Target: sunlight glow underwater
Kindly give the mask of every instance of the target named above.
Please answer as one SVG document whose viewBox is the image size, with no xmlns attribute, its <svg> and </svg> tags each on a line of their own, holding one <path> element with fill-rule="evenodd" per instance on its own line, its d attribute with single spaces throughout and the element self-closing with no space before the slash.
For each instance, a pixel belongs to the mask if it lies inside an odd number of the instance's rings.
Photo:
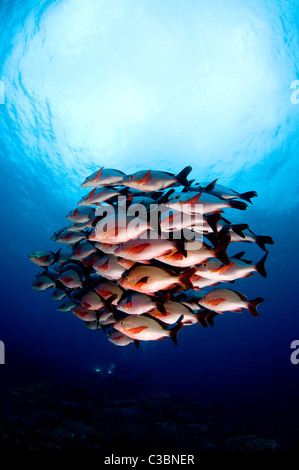
<svg viewBox="0 0 299 470">
<path fill-rule="evenodd" d="M 49 179 L 59 177 L 61 191 L 72 191 L 89 171 L 105 166 L 118 168 L 128 172 L 158 163 L 161 170 L 178 172 L 184 163 L 192 165 L 200 181 L 221 176 L 221 183 L 242 190 L 255 189 L 259 195 L 267 191 L 280 208 L 294 204 L 297 184 L 295 178 L 298 111 L 290 99 L 293 92 L 291 85 L 297 77 L 298 42 L 294 23 L 295 3 L 289 2 L 231 0 L 227 1 L 167 1 L 136 2 L 129 0 L 106 1 L 90 0 L 66 0 L 53 3 L 39 15 L 33 10 L 14 39 L 11 53 L 3 65 L 2 78 L 5 88 L 6 121 L 3 129 L 17 137 L 20 144 L 9 156 L 17 162 L 21 157 L 24 172 L 35 173 L 35 165 L 44 163 Z M 284 181 L 289 183 L 289 196 L 281 202 Z M 268 203 L 259 198 L 258 207 L 262 209 Z"/>
</svg>

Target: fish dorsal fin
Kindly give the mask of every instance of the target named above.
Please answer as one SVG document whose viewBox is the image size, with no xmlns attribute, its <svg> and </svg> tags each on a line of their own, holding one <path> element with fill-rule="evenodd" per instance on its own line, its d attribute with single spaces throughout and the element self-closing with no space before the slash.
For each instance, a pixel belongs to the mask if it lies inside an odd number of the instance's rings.
<svg viewBox="0 0 299 470">
<path fill-rule="evenodd" d="M 197 204 L 201 196 L 202 192 L 199 192 L 197 195 L 187 201 L 188 204 Z"/>
<path fill-rule="evenodd" d="M 239 260 L 244 263 L 248 265 L 252 264 L 252 261 L 239 257 L 238 258 L 235 256 L 231 257 Z"/>
<path fill-rule="evenodd" d="M 240 260 L 242 261 L 246 264 L 248 265 L 252 264 L 252 261 L 244 259 Z"/>
<path fill-rule="evenodd" d="M 227 289 L 225 290 L 227 290 L 238 296 L 241 300 L 247 300 L 247 297 L 243 294 L 239 292 L 229 288 Z"/>
<path fill-rule="evenodd" d="M 103 171 L 104 167 L 99 168 L 101 169 L 96 173 L 95 179 L 98 178 L 100 178 L 102 174 L 102 169 Z"/>
<path fill-rule="evenodd" d="M 149 170 L 143 177 L 140 181 L 139 184 L 144 185 L 148 184 L 151 178 L 151 170 Z"/>
<path fill-rule="evenodd" d="M 231 257 L 231 258 L 240 259 L 242 258 L 245 253 L 245 251 L 241 251 L 243 252 L 240 252 L 232 256 Z"/>
<path fill-rule="evenodd" d="M 151 316 L 150 313 L 147 313 L 143 314 L 143 316 L 154 320 L 157 323 L 164 329 L 167 330 L 169 326 L 170 325 L 164 322 L 164 321 L 159 318 Z"/>
<path fill-rule="evenodd" d="M 134 193 L 131 193 L 126 199 L 126 204 L 127 206 L 129 202 L 131 205 L 134 195 Z"/>
<path fill-rule="evenodd" d="M 237 296 L 238 294 L 238 297 L 242 300 L 246 301 L 247 299 L 247 297 L 243 294 L 239 292 L 235 291 L 234 291 Z"/>
<path fill-rule="evenodd" d="M 89 193 L 88 198 L 88 199 L 93 197 L 95 193 L 97 188 L 95 188 Z"/>
<path fill-rule="evenodd" d="M 165 267 L 162 267 L 164 268 L 160 268 L 165 272 L 171 276 L 176 276 L 176 272 L 175 271 Z"/>
<path fill-rule="evenodd" d="M 214 180 L 209 184 L 205 187 L 205 191 L 210 191 L 214 190 L 216 182 L 217 182 L 218 178 Z"/>
</svg>

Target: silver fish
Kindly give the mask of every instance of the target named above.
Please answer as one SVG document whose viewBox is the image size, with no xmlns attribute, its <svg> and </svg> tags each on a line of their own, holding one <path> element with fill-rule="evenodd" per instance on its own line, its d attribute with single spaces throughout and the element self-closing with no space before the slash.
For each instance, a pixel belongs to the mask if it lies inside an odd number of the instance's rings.
<svg viewBox="0 0 299 470">
<path fill-rule="evenodd" d="M 246 308 L 252 315 L 256 317 L 258 316 L 257 307 L 265 299 L 259 297 L 250 301 L 248 301 L 246 296 L 236 291 L 230 289 L 220 288 L 216 288 L 211 291 L 198 300 L 199 305 L 218 313 L 223 313 L 227 311 L 236 312 L 241 312 Z"/>
<path fill-rule="evenodd" d="M 122 184 L 131 188 L 137 189 L 143 191 L 156 191 L 168 188 L 172 186 L 182 184 L 180 185 L 188 186 L 189 182 L 187 181 L 187 177 L 192 170 L 192 166 L 186 166 L 180 173 L 176 175 L 175 174 L 161 171 L 147 170 L 142 170 L 135 173 L 127 176 L 127 178 L 122 181 Z"/>
<path fill-rule="evenodd" d="M 133 267 L 124 278 L 120 278 L 118 281 L 121 286 L 126 289 L 131 289 L 145 294 L 153 295 L 160 290 L 169 289 L 178 285 L 183 286 L 183 288 L 192 288 L 191 277 L 196 271 L 196 267 L 193 267 L 187 270 L 184 270 L 181 274 L 177 274 L 169 269 L 148 265 L 143 266 Z"/>
<path fill-rule="evenodd" d="M 94 217 L 95 213 L 95 209 L 91 207 L 77 207 L 77 208 L 69 213 L 66 217 L 69 220 L 73 222 L 80 223 L 85 223 L 89 221 L 90 219 Z"/>
<path fill-rule="evenodd" d="M 120 320 L 114 324 L 114 328 L 124 334 L 135 340 L 140 340 L 144 341 L 164 339 L 166 337 L 170 337 L 177 346 L 177 335 L 180 330 L 183 326 L 180 322 L 172 328 L 169 329 L 153 318 L 151 318 L 141 315 L 131 315 L 121 320 Z"/>
<path fill-rule="evenodd" d="M 59 281 L 66 287 L 71 289 L 75 289 L 83 286 L 82 280 L 81 279 L 77 272 L 73 269 L 69 269 L 63 272 L 62 272 L 58 278 Z"/>
<path fill-rule="evenodd" d="M 103 167 L 93 173 L 85 179 L 85 180 L 81 185 L 81 187 L 91 187 L 108 186 L 118 184 L 119 186 L 123 180 L 126 176 L 123 172 L 119 170 L 106 168 Z"/>
<path fill-rule="evenodd" d="M 89 193 L 83 197 L 81 199 L 78 203 L 79 206 L 90 206 L 97 205 L 110 199 L 114 197 L 119 196 L 125 192 L 122 190 L 116 190 L 112 188 L 106 187 L 102 188 L 95 188 Z"/>
<path fill-rule="evenodd" d="M 32 287 L 33 289 L 42 291 L 52 287 L 55 287 L 56 285 L 55 281 L 52 278 L 45 274 L 41 274 L 37 276 L 36 277 L 34 281 L 33 280 Z"/>
<path fill-rule="evenodd" d="M 59 260 L 59 257 L 61 249 L 55 253 L 51 251 L 42 251 L 44 250 L 35 251 L 32 253 L 28 255 L 28 256 L 31 261 L 39 266 L 43 267 L 47 267 L 52 265 Z"/>
</svg>

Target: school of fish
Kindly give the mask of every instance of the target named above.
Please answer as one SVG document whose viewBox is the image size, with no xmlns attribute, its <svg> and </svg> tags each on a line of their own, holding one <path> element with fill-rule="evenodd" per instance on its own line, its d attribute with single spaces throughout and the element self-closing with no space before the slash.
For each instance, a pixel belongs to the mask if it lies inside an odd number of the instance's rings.
<svg viewBox="0 0 299 470">
<path fill-rule="evenodd" d="M 248 301 L 247 296 L 226 284 L 257 273 L 266 278 L 265 262 L 268 255 L 267 245 L 275 243 L 270 236 L 257 235 L 244 223 L 233 223 L 224 216 L 224 210 L 244 211 L 257 195 L 255 191 L 240 193 L 218 184 L 216 180 L 209 183 L 196 183 L 188 178 L 192 168 L 188 166 L 177 174 L 160 171 L 146 170 L 127 175 L 116 169 L 101 168 L 86 178 L 80 187 L 91 188 L 90 192 L 83 196 L 75 209 L 67 214 L 66 218 L 71 224 L 53 234 L 52 240 L 65 245 L 67 251 L 35 251 L 28 255 L 30 260 L 43 269 L 35 277 L 32 287 L 37 290 L 53 289 L 51 298 L 58 302 L 57 310 L 72 313 L 90 329 L 101 330 L 109 341 L 118 346 L 126 346 L 132 343 L 138 348 L 140 341 L 160 340 L 168 337 L 177 345 L 177 333 L 185 326 L 197 324 L 203 327 L 214 326 L 214 318 L 220 313 L 249 311 L 254 317 L 258 316 L 257 306 L 264 300 L 261 296 Z M 228 256 L 228 247 L 236 246 L 236 242 L 256 244 L 264 253 L 257 262 L 244 259 L 245 250 Z"/>
</svg>

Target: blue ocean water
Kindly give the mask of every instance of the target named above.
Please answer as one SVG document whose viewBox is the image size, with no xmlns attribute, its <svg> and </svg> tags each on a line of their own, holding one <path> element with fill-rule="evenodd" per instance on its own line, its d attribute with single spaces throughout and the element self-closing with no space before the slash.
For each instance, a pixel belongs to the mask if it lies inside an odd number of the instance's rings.
<svg viewBox="0 0 299 470">
<path fill-rule="evenodd" d="M 295 404 L 299 382 L 299 366 L 291 362 L 291 343 L 299 338 L 297 294 L 298 240 L 298 203 L 299 84 L 298 57 L 299 6 L 297 1 L 252 0 L 205 1 L 197 0 L 109 1 L 87 0 L 2 0 L 0 8 L 1 22 L 0 98 L 1 226 L 1 290 L 0 339 L 5 345 L 5 364 L 0 366 L 1 386 L 45 379 L 66 380 L 81 385 L 96 376 L 98 368 L 109 369 L 112 363 L 119 378 L 129 380 L 133 390 L 140 393 L 165 392 L 187 398 L 196 396 L 245 407 L 248 411 L 259 402 L 260 410 L 267 407 L 279 423 L 280 410 Z M 30 287 L 38 268 L 26 256 L 34 250 L 57 250 L 62 246 L 49 239 L 55 231 L 65 226 L 65 216 L 86 192 L 80 185 L 86 176 L 102 166 L 119 169 L 127 173 L 150 168 L 176 172 L 190 164 L 196 181 L 210 181 L 219 177 L 218 182 L 241 192 L 255 190 L 258 195 L 245 213 L 230 213 L 239 222 L 248 222 L 255 233 L 272 236 L 276 244 L 269 247 L 265 279 L 258 275 L 237 281 L 234 287 L 249 298 L 264 297 L 257 319 L 247 313 L 229 313 L 216 317 L 214 328 L 186 327 L 179 334 L 178 348 L 169 340 L 142 343 L 140 349 L 115 347 L 98 331 L 90 331 L 71 313 L 58 312 L 49 292 L 36 292 Z M 229 253 L 245 250 L 254 261 L 264 255 L 257 246 L 238 244 Z M 296 411 L 289 427 L 296 427 Z"/>
</svg>

